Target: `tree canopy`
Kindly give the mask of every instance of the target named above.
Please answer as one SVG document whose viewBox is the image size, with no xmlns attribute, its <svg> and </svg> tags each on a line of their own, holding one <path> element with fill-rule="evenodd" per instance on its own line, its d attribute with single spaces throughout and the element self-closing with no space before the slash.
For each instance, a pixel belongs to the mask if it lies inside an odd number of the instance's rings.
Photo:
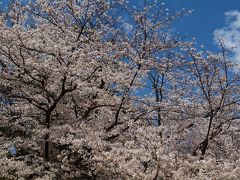
<svg viewBox="0 0 240 180">
<path fill-rule="evenodd" d="M 240 179 L 240 173 L 239 146 L 240 148 L 239 127 L 240 78 L 237 65 L 230 58 L 229 52 L 223 41 L 219 36 L 219 52 L 201 51 L 196 48 L 194 41 L 187 41 L 169 31 L 172 23 L 178 19 L 190 14 L 192 11 L 169 11 L 161 2 L 145 0 L 142 8 L 131 8 L 126 0 L 37 0 L 24 5 L 19 2 L 13 2 L 9 12 L 0 16 L 0 121 L 0 177 L 11 179 L 158 179 Z"/>
</svg>

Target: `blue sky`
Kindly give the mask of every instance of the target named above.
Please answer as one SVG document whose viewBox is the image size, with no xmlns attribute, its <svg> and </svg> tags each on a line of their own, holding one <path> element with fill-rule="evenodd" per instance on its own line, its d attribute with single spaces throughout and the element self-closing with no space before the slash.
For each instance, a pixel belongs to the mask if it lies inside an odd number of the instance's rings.
<svg viewBox="0 0 240 180">
<path fill-rule="evenodd" d="M 175 26 L 176 31 L 181 32 L 179 33 L 188 37 L 196 37 L 198 43 L 206 46 L 206 48 L 214 49 L 214 42 L 213 44 L 214 34 L 213 36 L 215 30 L 228 26 L 226 19 L 227 18 L 224 14 L 229 11 L 234 10 L 238 10 L 240 13 L 240 0 L 166 0 L 166 5 L 171 9 L 179 9 L 183 8 L 190 9 L 194 9 L 193 13 L 189 16 L 177 22 Z"/>
<path fill-rule="evenodd" d="M 171 11 L 174 10 L 180 10 L 184 8 L 188 10 L 193 9 L 193 13 L 190 15 L 181 19 L 174 23 L 173 28 L 173 33 L 179 32 L 181 36 L 186 38 L 187 40 L 195 38 L 199 48 L 202 44 L 206 49 L 214 51 L 219 50 L 214 40 L 214 34 L 217 33 L 225 40 L 226 47 L 230 48 L 234 47 L 233 51 L 233 55 L 237 60 L 240 64 L 240 0 L 164 0 L 158 0 L 156 1 L 164 2 L 166 7 Z M 145 0 L 129 0 L 130 4 L 141 4 Z M 155 0 L 148 0 L 153 1 Z"/>
</svg>

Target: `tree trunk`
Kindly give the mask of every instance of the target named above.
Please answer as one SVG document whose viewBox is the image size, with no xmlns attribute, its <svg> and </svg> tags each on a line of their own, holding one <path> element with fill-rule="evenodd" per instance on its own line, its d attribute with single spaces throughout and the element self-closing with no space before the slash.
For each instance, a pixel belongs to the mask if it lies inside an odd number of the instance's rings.
<svg viewBox="0 0 240 180">
<path fill-rule="evenodd" d="M 49 132 L 47 132 L 46 136 L 45 134 L 44 143 L 44 157 L 45 161 L 49 161 Z M 50 128 L 50 122 L 51 112 L 47 112 L 46 114 L 46 118 L 47 130 L 51 129 Z"/>
</svg>

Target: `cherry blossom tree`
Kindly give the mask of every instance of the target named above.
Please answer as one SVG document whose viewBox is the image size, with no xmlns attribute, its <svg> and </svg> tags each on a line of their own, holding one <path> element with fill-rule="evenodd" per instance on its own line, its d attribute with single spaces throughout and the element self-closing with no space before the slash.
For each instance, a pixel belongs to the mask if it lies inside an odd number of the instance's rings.
<svg viewBox="0 0 240 180">
<path fill-rule="evenodd" d="M 142 7 L 131 7 L 127 1 L 117 0 L 113 1 L 95 0 L 38 0 L 23 5 L 19 2 L 14 2 L 7 16 L 0 15 L 0 80 L 1 106 L 0 137 L 1 141 L 0 162 L 0 177 L 12 179 L 172 179 L 226 178 L 235 179 L 240 178 L 239 169 L 239 74 L 234 69 L 234 65 L 228 58 L 224 44 L 220 43 L 222 51 L 219 55 L 208 51 L 204 53 L 193 48 L 194 42 L 184 42 L 180 37 L 170 33 L 169 29 L 172 22 L 190 13 L 189 11 L 169 12 L 164 3 L 145 1 Z M 200 149 L 202 155 L 197 155 Z M 129 18 L 124 20 L 124 15 Z"/>
<path fill-rule="evenodd" d="M 226 50 L 222 41 L 218 40 L 222 51 L 218 54 L 214 54 L 210 52 L 206 52 L 206 54 L 201 53 L 197 52 L 197 53 L 192 50 L 189 53 L 192 59 L 190 63 L 189 68 L 193 76 L 192 82 L 196 85 L 192 85 L 195 89 L 197 97 L 198 98 L 194 100 L 199 104 L 200 114 L 196 115 L 205 122 L 200 127 L 206 127 L 204 134 L 204 138 L 202 142 L 197 146 L 193 154 L 196 154 L 197 149 L 201 150 L 202 155 L 204 155 L 209 146 L 210 142 L 216 145 L 220 150 L 224 151 L 225 148 L 222 149 L 221 141 L 220 137 L 224 135 L 223 141 L 228 138 L 228 133 L 234 129 L 239 128 L 239 98 L 239 73 L 234 71 L 234 63 L 228 59 Z"/>
</svg>

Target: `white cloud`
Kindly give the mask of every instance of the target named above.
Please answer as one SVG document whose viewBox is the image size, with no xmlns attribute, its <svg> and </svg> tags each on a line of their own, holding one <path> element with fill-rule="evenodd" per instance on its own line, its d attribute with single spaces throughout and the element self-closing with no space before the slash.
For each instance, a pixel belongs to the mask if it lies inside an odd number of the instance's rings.
<svg viewBox="0 0 240 180">
<path fill-rule="evenodd" d="M 236 10 L 230 10 L 232 11 L 228 11 L 225 13 L 227 24 L 225 27 L 215 30 L 215 32 L 214 33 L 218 35 L 223 40 L 226 47 L 227 48 L 232 49 L 232 51 L 234 55 L 233 59 L 240 64 L 240 11 Z M 215 41 L 217 41 L 216 38 Z"/>
</svg>

